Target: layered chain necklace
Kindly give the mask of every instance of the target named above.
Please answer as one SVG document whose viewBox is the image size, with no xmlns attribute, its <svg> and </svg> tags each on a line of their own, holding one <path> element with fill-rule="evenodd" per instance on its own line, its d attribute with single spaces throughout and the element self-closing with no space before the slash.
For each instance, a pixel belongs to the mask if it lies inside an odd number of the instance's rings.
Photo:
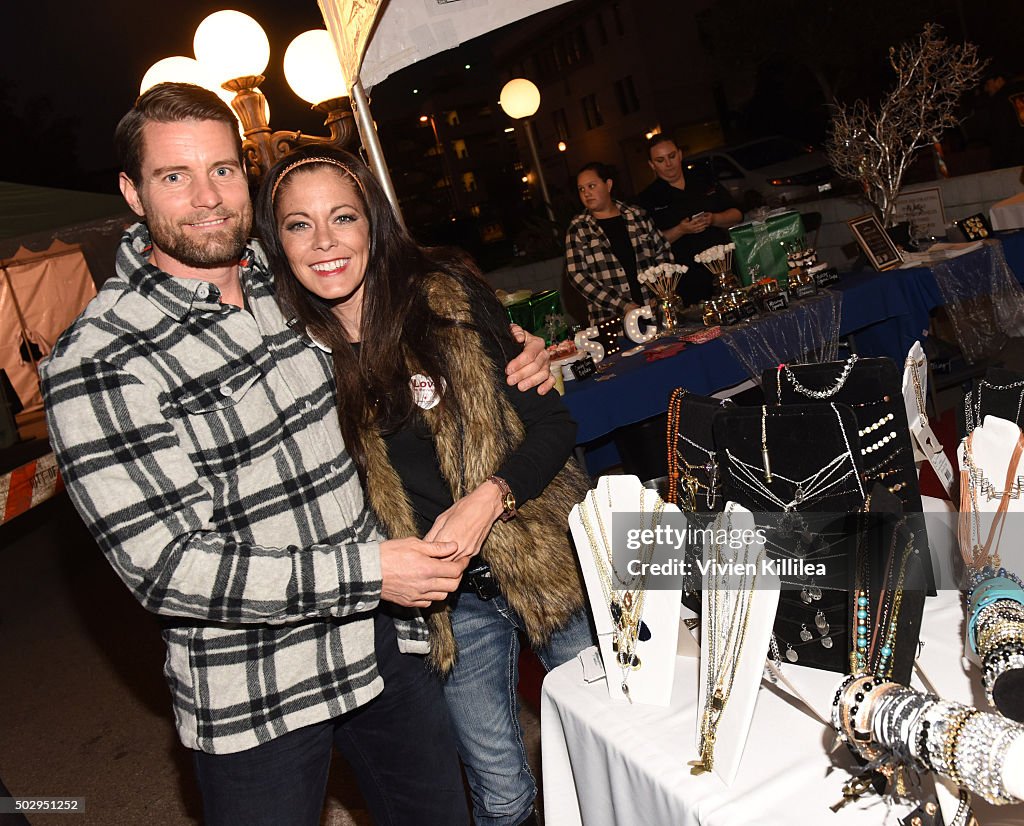
<svg viewBox="0 0 1024 826">
<path fill-rule="evenodd" d="M 752 575 L 749 556 L 749 545 L 745 546 L 743 558 L 732 565 L 723 556 L 724 544 L 712 543 L 713 552 L 708 577 L 704 587 L 707 593 L 708 611 L 704 626 L 704 638 L 702 642 L 706 652 L 706 690 L 700 717 L 700 758 L 689 763 L 692 775 L 713 771 L 717 727 L 729 701 L 747 632 L 752 601 L 763 552 L 753 561 Z M 731 507 L 716 520 L 714 536 L 731 536 Z M 723 527 L 723 518 L 729 527 Z"/>
<path fill-rule="evenodd" d="M 614 628 L 612 645 L 622 676 L 620 687 L 627 700 L 632 702 L 628 685 L 629 671 L 640 669 L 642 662 L 637 653 L 637 643 L 650 639 L 651 633 L 642 618 L 650 562 L 654 552 L 654 543 L 642 544 L 637 574 L 624 578 L 615 567 L 612 548 L 602 518 L 595 491 L 591 490 L 580 509 L 581 520 L 588 539 L 604 598 Z M 659 498 L 652 512 L 650 529 L 655 532 L 661 521 L 664 504 Z M 600 545 L 587 513 L 588 506 L 594 510 L 600 536 Z M 642 488 L 640 495 L 640 515 L 643 528 L 646 489 Z M 610 485 L 608 485 L 608 500 L 610 510 L 612 506 Z"/>
<path fill-rule="evenodd" d="M 1022 407 L 1024 407 L 1024 380 L 1019 381 L 1004 385 L 995 385 L 983 379 L 978 384 L 976 391 L 965 393 L 965 419 L 966 431 L 969 435 L 977 426 L 981 425 L 982 390 L 987 389 L 999 392 L 1020 389 L 1016 412 L 1014 420 L 1019 426 Z"/>
<path fill-rule="evenodd" d="M 1024 432 L 1019 435 L 1010 459 L 1003 491 L 997 491 L 974 460 L 972 449 L 974 430 L 964 440 L 964 466 L 960 475 L 960 513 L 958 529 L 958 539 L 963 560 L 969 569 L 978 570 L 988 563 L 998 570 L 1001 564 L 998 549 L 1010 500 L 1020 496 L 1020 482 L 1017 471 L 1024 451 Z M 983 543 L 981 535 L 981 514 L 978 502 L 979 493 L 985 495 L 989 501 L 998 498 L 999 503 L 986 539 Z"/>
<path fill-rule="evenodd" d="M 821 499 L 849 492 L 855 488 L 834 489 L 852 476 L 863 502 L 865 495 L 840 414 L 834 403 L 830 403 L 838 424 L 846 450 L 834 457 L 818 470 L 801 480 L 795 480 L 772 470 L 769 459 L 766 408 L 762 412 L 762 466 L 758 467 L 739 458 L 728 449 L 726 451 L 733 479 L 761 501 L 787 513 L 808 506 Z M 793 498 L 787 502 L 768 487 L 775 479 L 779 479 L 793 487 Z"/>
</svg>

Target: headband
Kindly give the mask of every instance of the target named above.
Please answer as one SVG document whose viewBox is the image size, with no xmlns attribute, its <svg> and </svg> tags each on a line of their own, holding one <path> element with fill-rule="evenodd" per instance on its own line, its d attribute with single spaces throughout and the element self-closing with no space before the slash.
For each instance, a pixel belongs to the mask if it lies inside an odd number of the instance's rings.
<svg viewBox="0 0 1024 826">
<path fill-rule="evenodd" d="M 326 164 L 334 166 L 340 169 L 353 180 L 366 202 L 367 198 L 363 184 L 347 165 L 333 158 L 322 156 L 304 158 L 291 163 L 282 170 L 272 189 L 270 199 L 273 205 L 278 189 L 287 175 L 297 168 L 310 164 Z"/>
</svg>

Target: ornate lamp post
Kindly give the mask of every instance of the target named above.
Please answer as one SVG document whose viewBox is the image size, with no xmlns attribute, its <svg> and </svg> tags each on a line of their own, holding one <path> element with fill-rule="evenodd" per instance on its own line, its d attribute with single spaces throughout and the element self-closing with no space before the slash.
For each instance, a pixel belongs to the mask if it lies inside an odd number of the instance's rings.
<svg viewBox="0 0 1024 826">
<path fill-rule="evenodd" d="M 197 60 L 181 57 L 168 58 L 158 62 L 146 73 L 141 92 L 159 82 L 172 80 L 195 83 L 215 91 L 229 102 L 241 124 L 244 151 L 250 175 L 257 183 L 277 159 L 298 146 L 316 143 L 346 149 L 352 145 L 357 134 L 346 82 L 337 59 L 334 46 L 326 30 L 310 30 L 296 37 L 285 52 L 284 71 L 292 90 L 325 116 L 329 136 L 304 135 L 301 131 L 273 130 L 269 122 L 269 104 L 259 88 L 269 60 L 269 43 L 262 27 L 252 18 L 237 11 L 223 10 L 210 15 L 197 28 L 193 44 Z"/>
</svg>

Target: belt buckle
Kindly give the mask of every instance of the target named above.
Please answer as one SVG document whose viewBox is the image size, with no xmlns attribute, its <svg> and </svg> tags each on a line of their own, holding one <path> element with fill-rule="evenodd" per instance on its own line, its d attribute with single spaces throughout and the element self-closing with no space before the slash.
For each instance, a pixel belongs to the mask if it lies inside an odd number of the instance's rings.
<svg viewBox="0 0 1024 826">
<path fill-rule="evenodd" d="M 471 575 L 469 581 L 475 592 L 478 598 L 484 601 L 488 601 L 499 595 L 500 591 L 499 587 L 490 570 L 485 570 Z"/>
</svg>

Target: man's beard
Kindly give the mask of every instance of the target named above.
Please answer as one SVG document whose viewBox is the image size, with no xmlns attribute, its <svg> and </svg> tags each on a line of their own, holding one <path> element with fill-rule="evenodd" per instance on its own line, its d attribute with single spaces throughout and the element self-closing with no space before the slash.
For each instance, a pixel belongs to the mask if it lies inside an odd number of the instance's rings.
<svg viewBox="0 0 1024 826">
<path fill-rule="evenodd" d="M 163 252 L 183 264 L 192 268 L 211 269 L 237 264 L 242 254 L 252 224 L 252 207 L 248 202 L 240 212 L 221 207 L 213 210 L 207 215 L 190 216 L 186 219 L 174 220 L 159 217 L 147 211 L 146 219 L 152 243 Z M 195 239 L 189 236 L 183 225 L 211 220 L 217 218 L 233 219 L 222 230 L 215 232 L 205 231 L 201 238 Z"/>
</svg>

